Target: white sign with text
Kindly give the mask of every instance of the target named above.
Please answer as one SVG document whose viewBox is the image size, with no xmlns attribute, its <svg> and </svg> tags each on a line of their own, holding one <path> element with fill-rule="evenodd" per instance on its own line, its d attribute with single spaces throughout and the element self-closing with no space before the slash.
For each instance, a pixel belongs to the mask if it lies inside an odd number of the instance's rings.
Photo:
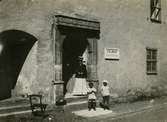
<svg viewBox="0 0 167 122">
<path fill-rule="evenodd" d="M 120 53 L 119 48 L 104 48 L 104 58 L 107 59 L 118 59 L 116 60 L 120 59 Z"/>
</svg>

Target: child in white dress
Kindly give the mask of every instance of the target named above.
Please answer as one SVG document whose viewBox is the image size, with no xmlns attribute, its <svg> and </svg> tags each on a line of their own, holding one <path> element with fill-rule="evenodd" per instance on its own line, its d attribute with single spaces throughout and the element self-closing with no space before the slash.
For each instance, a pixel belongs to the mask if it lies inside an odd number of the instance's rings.
<svg viewBox="0 0 167 122">
<path fill-rule="evenodd" d="M 107 80 L 103 80 L 103 83 L 101 88 L 101 92 L 103 99 L 103 106 L 104 110 L 107 109 L 109 110 L 109 102 L 110 96 L 110 92 L 108 84 L 108 81 Z"/>
</svg>

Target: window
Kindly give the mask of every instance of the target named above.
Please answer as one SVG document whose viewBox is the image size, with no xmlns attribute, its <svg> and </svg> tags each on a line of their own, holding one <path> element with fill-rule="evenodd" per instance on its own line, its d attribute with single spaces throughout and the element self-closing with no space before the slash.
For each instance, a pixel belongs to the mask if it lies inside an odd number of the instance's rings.
<svg viewBox="0 0 167 122">
<path fill-rule="evenodd" d="M 147 73 L 148 74 L 154 74 L 152 75 L 157 74 L 157 49 L 148 48 L 146 49 L 147 53 L 147 58 L 146 56 L 147 60 L 146 58 L 146 63 L 147 69 L 146 67 Z"/>
<path fill-rule="evenodd" d="M 153 22 L 161 23 L 161 0 L 150 0 L 150 20 Z"/>
</svg>

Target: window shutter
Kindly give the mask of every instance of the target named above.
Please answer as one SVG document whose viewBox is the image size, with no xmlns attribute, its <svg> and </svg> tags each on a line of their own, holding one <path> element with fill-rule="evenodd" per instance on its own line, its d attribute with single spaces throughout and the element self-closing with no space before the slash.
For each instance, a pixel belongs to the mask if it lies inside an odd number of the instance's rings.
<svg viewBox="0 0 167 122">
<path fill-rule="evenodd" d="M 161 5 L 160 0 L 151 0 L 150 4 L 151 8 L 150 13 L 151 11 L 151 13 L 150 17 L 151 21 L 157 22 L 161 22 Z"/>
</svg>

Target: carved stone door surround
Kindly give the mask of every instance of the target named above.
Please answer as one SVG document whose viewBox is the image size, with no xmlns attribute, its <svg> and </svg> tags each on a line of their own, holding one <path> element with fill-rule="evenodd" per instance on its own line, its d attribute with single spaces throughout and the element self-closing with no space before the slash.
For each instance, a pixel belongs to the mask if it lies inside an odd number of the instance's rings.
<svg viewBox="0 0 167 122">
<path fill-rule="evenodd" d="M 72 31 L 73 33 L 78 32 L 82 33 L 84 37 L 88 40 L 88 67 L 87 65 L 88 73 L 88 79 L 91 80 L 96 81 L 98 80 L 97 75 L 97 40 L 99 39 L 100 29 L 100 22 L 99 22 L 95 20 L 91 20 L 80 18 L 72 17 L 61 15 L 56 15 L 55 17 L 54 15 L 52 28 L 53 48 L 54 59 L 55 64 L 54 68 L 55 72 L 55 78 L 54 85 L 59 87 L 56 87 L 56 96 L 62 96 L 63 90 L 62 92 L 63 87 L 62 74 L 62 47 L 63 41 Z"/>
</svg>

